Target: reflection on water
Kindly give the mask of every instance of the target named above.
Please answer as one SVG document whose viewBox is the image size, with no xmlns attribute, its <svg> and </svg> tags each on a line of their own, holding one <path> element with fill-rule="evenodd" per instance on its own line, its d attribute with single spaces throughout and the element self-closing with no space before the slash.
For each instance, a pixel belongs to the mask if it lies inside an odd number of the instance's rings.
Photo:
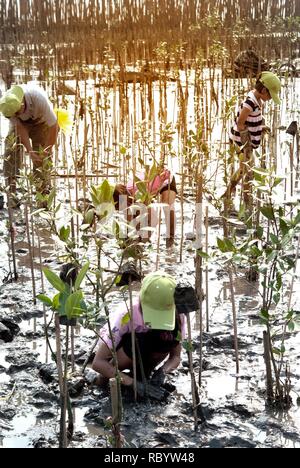
<svg viewBox="0 0 300 468">
<path fill-rule="evenodd" d="M 0 436 L 0 445 L 4 448 L 26 448 L 30 447 L 30 437 L 26 435 L 26 432 L 33 427 L 36 423 L 36 419 L 35 415 L 31 413 L 24 416 L 18 416 L 13 419 L 12 424 L 12 429 L 11 434 L 9 433 L 2 438 Z"/>
<path fill-rule="evenodd" d="M 205 389 L 205 392 L 208 398 L 216 399 L 219 398 L 224 398 L 228 396 L 232 395 L 238 392 L 243 386 L 245 389 L 245 381 L 242 382 L 236 377 L 228 375 L 219 375 L 215 376 L 205 376 L 203 377 Z"/>
</svg>

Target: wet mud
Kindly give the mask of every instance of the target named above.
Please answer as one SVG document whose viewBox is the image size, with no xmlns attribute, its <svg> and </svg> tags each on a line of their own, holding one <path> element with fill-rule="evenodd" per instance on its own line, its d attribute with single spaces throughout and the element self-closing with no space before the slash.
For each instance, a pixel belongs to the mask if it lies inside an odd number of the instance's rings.
<svg viewBox="0 0 300 468">
<path fill-rule="evenodd" d="M 240 375 L 235 375 L 235 368 L 232 317 L 229 284 L 226 272 L 212 264 L 209 268 L 210 297 L 209 318 L 210 331 L 204 333 L 203 342 L 202 383 L 200 394 L 201 403 L 198 409 L 199 423 L 195 431 L 192 409 L 191 387 L 187 354 L 183 351 L 181 366 L 172 374 L 170 381 L 177 388 L 165 403 L 142 402 L 134 403 L 128 393 L 123 394 L 124 416 L 121 428 L 125 447 L 201 447 L 205 448 L 236 447 L 254 448 L 265 447 L 300 447 L 300 411 L 297 405 L 297 394 L 300 390 L 299 359 L 299 337 L 296 333 L 289 335 L 287 342 L 291 363 L 293 407 L 288 412 L 270 409 L 265 406 L 265 388 L 262 337 L 263 328 L 259 322 L 258 313 L 259 299 L 256 294 L 256 285 L 245 280 L 244 272 L 239 271 L 235 283 L 238 320 L 240 363 Z M 28 247 L 20 229 L 16 240 L 18 247 L 17 257 L 21 280 L 1 285 L 0 293 L 1 310 L 0 319 L 0 446 L 4 448 L 13 447 L 42 448 L 58 446 L 59 408 L 59 393 L 57 372 L 44 336 L 44 311 L 40 303 L 34 305 L 28 265 Z M 111 433 L 108 422 L 111 415 L 110 397 L 107 391 L 91 385 L 80 372 L 95 339 L 93 332 L 78 326 L 75 330 L 75 369 L 70 384 L 70 389 L 75 425 L 75 431 L 69 447 L 111 447 Z M 181 277 L 193 281 L 194 265 L 193 243 L 188 236 L 184 243 L 185 263 L 180 263 L 178 258 L 179 248 L 178 242 L 172 251 L 164 252 L 160 255 L 160 267 L 171 273 L 181 271 Z M 193 315 L 192 319 L 195 371 L 199 374 L 199 318 Z M 8 264 L 5 258 L 5 210 L 1 214 L 1 249 L 4 264 Z M 54 346 L 54 327 L 49 312 L 47 317 L 49 341 Z M 210 234 L 212 239 L 219 234 L 219 225 L 211 220 Z M 113 294 L 113 303 L 120 305 L 123 299 L 116 290 Z M 51 253 L 48 246 L 48 255 L 43 255 L 43 263 L 47 264 Z M 39 269 L 36 273 L 38 290 L 40 288 Z"/>
</svg>

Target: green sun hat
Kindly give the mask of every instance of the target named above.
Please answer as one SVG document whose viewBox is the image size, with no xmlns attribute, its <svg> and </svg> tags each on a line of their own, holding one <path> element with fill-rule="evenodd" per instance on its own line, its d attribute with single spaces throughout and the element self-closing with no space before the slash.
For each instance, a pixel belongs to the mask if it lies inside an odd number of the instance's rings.
<svg viewBox="0 0 300 468">
<path fill-rule="evenodd" d="M 259 79 L 260 82 L 266 87 L 276 105 L 281 103 L 279 96 L 281 88 L 281 83 L 279 79 L 274 73 L 267 71 L 261 73 L 261 77 Z"/>
<path fill-rule="evenodd" d="M 24 96 L 24 92 L 21 86 L 15 85 L 10 89 L 6 92 L 0 100 L 0 111 L 5 117 L 10 118 L 17 112 L 19 111 L 22 105 L 23 98 Z"/>
<path fill-rule="evenodd" d="M 163 330 L 174 330 L 175 326 L 175 313 L 176 309 L 175 304 L 174 295 L 176 284 L 175 278 L 161 271 L 157 271 L 146 276 L 143 281 L 140 296 L 141 303 L 144 321 L 147 326 L 152 329 Z"/>
</svg>

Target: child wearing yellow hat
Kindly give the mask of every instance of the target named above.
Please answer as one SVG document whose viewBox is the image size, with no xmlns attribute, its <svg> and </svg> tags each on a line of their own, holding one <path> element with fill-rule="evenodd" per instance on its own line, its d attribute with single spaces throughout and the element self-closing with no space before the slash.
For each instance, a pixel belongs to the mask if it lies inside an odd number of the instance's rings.
<svg viewBox="0 0 300 468">
<path fill-rule="evenodd" d="M 142 361 L 143 373 L 138 363 L 137 372 L 138 376 L 144 375 L 148 379 L 155 368 L 160 365 L 159 371 L 160 377 L 171 372 L 179 366 L 181 359 L 181 343 L 185 336 L 185 317 L 176 313 L 175 297 L 176 279 L 162 271 L 155 271 L 144 278 L 138 300 L 133 307 L 131 320 L 127 310 L 114 313 L 110 316 L 109 321 L 100 331 L 99 347 L 93 362 L 93 369 L 101 375 L 101 382 L 115 376 L 116 371 L 112 362 L 112 350 L 115 349 L 117 354 L 118 367 L 120 371 L 131 370 L 133 365 L 132 354 L 131 330 L 134 329 L 140 356 Z M 164 389 L 152 389 L 151 384 L 156 385 L 158 370 L 151 379 L 149 388 L 151 392 L 149 396 L 156 399 L 163 398 L 165 394 Z M 134 381 L 130 375 L 122 372 L 122 384 L 131 387 Z M 144 390 L 140 381 L 137 389 L 141 397 Z M 160 383 L 165 379 L 160 379 Z"/>
<path fill-rule="evenodd" d="M 281 83 L 278 77 L 273 72 L 265 71 L 259 75 L 254 88 L 248 94 L 246 98 L 239 107 L 235 120 L 230 133 L 230 142 L 237 146 L 239 153 L 241 153 L 241 160 L 239 169 L 233 176 L 227 189 L 224 196 L 230 196 L 235 187 L 244 176 L 249 180 L 249 170 L 248 166 L 252 164 L 252 151 L 260 146 L 261 140 L 263 133 L 266 128 L 264 124 L 264 119 L 262 115 L 262 109 L 264 102 L 271 100 L 278 106 L 280 103 L 280 97 Z"/>
</svg>

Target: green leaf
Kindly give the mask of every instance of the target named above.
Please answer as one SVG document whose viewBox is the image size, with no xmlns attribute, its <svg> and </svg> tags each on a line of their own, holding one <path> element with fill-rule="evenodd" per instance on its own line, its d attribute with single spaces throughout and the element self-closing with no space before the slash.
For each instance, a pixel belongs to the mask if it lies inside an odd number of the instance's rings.
<svg viewBox="0 0 300 468">
<path fill-rule="evenodd" d="M 69 225 L 68 227 L 62 226 L 59 232 L 59 237 L 61 241 L 66 242 L 68 241 L 70 235 L 71 229 Z"/>
<path fill-rule="evenodd" d="M 182 343 L 182 345 L 183 349 L 184 349 L 188 352 L 193 352 L 193 346 L 192 341 L 188 340 L 184 340 Z"/>
<path fill-rule="evenodd" d="M 269 253 L 268 253 L 267 257 L 267 261 L 271 263 L 272 262 L 275 260 L 278 254 L 278 251 L 274 250 L 272 251 Z"/>
<path fill-rule="evenodd" d="M 232 242 L 229 239 L 225 238 L 223 240 L 219 238 L 217 238 L 217 242 L 219 250 L 223 253 L 230 252 L 236 252 L 236 249 Z"/>
<path fill-rule="evenodd" d="M 260 239 L 262 239 L 264 232 L 263 227 L 259 226 L 257 229 L 257 237 Z"/>
<path fill-rule="evenodd" d="M 286 221 L 282 218 L 280 218 L 279 221 L 280 229 L 283 236 L 284 236 L 288 233 L 290 228 Z"/>
<path fill-rule="evenodd" d="M 253 168 L 252 171 L 256 174 L 262 175 L 264 176 L 268 175 L 268 171 L 266 169 L 258 168 Z"/>
<path fill-rule="evenodd" d="M 75 287 L 75 290 L 77 290 L 80 288 L 81 284 L 87 273 L 90 265 L 88 261 L 82 268 L 78 274 L 77 278 L 76 279 L 74 287 Z"/>
<path fill-rule="evenodd" d="M 280 301 L 281 296 L 280 293 L 277 293 L 273 295 L 273 300 L 276 305 L 278 305 L 278 304 Z"/>
<path fill-rule="evenodd" d="M 284 179 L 280 177 L 276 177 L 274 180 L 273 187 L 274 188 L 278 186 Z"/>
<path fill-rule="evenodd" d="M 118 285 L 120 283 L 122 276 L 123 275 L 118 275 L 115 280 L 115 284 Z"/>
<path fill-rule="evenodd" d="M 276 220 L 275 219 L 275 216 L 273 207 L 271 206 L 264 206 L 260 208 L 261 213 L 268 219 L 272 221 Z"/>
<path fill-rule="evenodd" d="M 292 221 L 293 226 L 296 227 L 300 222 L 300 210 L 299 210 L 296 216 Z"/>
<path fill-rule="evenodd" d="M 208 254 L 206 252 L 199 250 L 197 250 L 197 255 L 199 255 L 201 257 L 205 259 L 209 259 L 210 258 Z"/>
<path fill-rule="evenodd" d="M 270 238 L 273 244 L 277 245 L 279 244 L 279 240 L 277 236 L 271 233 L 270 234 Z"/>
<path fill-rule="evenodd" d="M 124 326 L 130 321 L 130 316 L 128 312 L 127 314 L 123 316 L 121 321 L 121 325 Z"/>
<path fill-rule="evenodd" d="M 80 306 L 81 300 L 83 299 L 83 295 L 81 291 L 77 291 L 73 293 L 67 298 L 65 305 L 65 312 L 68 318 L 69 319 L 77 317 L 81 315 L 82 311 L 81 307 Z"/>
<path fill-rule="evenodd" d="M 48 194 L 47 203 L 47 208 L 50 209 L 55 198 L 56 194 L 56 190 L 57 189 L 53 188 L 52 189 L 49 195 Z"/>
<path fill-rule="evenodd" d="M 290 321 L 288 324 L 288 329 L 290 332 L 294 332 L 295 330 L 296 325 L 294 321 Z"/>
<path fill-rule="evenodd" d="M 46 305 L 50 307 L 52 307 L 52 302 L 51 298 L 50 298 L 47 296 L 43 294 L 40 294 L 35 297 Z"/>
<path fill-rule="evenodd" d="M 279 356 L 283 355 L 282 354 L 281 350 L 278 348 L 273 348 L 273 353 Z"/>
<path fill-rule="evenodd" d="M 53 297 L 52 303 L 52 306 L 54 310 L 58 310 L 60 305 L 60 299 L 62 295 L 61 293 L 57 294 Z"/>
<path fill-rule="evenodd" d="M 92 207 L 91 209 L 87 210 L 84 215 L 84 222 L 90 226 L 92 225 L 94 220 L 95 215 L 95 211 Z"/>
<path fill-rule="evenodd" d="M 148 175 L 149 182 L 153 182 L 155 178 L 155 177 L 159 175 L 158 171 L 157 166 L 154 162 L 149 172 L 149 177 Z"/>
<path fill-rule="evenodd" d="M 263 323 L 267 324 L 269 321 L 270 317 L 268 311 L 262 309 L 259 314 L 260 318 L 261 319 Z"/>
<path fill-rule="evenodd" d="M 279 273 L 277 273 L 276 288 L 277 291 L 280 291 L 282 287 L 283 282 L 282 281 L 282 275 Z"/>
<path fill-rule="evenodd" d="M 64 292 L 65 290 L 65 283 L 53 272 L 47 268 L 43 268 L 43 272 L 49 282 L 54 288 L 60 292 Z"/>
</svg>

